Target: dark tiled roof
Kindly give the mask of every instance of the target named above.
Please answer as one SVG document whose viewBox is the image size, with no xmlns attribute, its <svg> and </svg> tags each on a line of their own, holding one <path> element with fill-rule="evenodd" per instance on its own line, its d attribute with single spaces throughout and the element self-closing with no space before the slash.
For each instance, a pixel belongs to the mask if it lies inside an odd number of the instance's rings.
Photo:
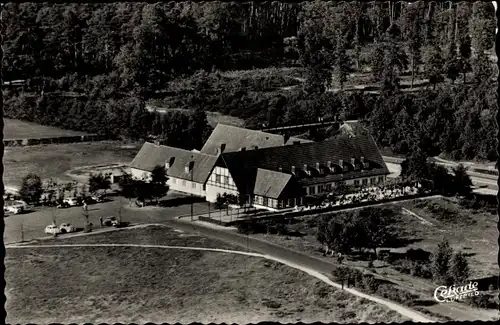
<svg viewBox="0 0 500 325">
<path fill-rule="evenodd" d="M 167 172 L 168 176 L 174 177 L 182 179 L 191 180 L 191 172 L 193 173 L 192 180 L 198 183 L 205 183 L 209 176 L 217 160 L 217 157 L 173 147 L 157 145 L 146 142 L 135 157 L 130 166 L 132 168 L 148 171 L 152 171 L 156 165 L 164 165 L 173 158 L 173 162 Z M 190 165 L 189 164 L 192 158 L 194 163 L 190 172 L 186 173 L 185 167 Z"/>
<path fill-rule="evenodd" d="M 273 198 L 278 198 L 292 177 L 292 175 L 280 172 L 274 171 L 258 168 L 257 170 L 253 194 Z"/>
<path fill-rule="evenodd" d="M 284 136 L 279 135 L 227 125 L 221 124 L 219 123 L 213 131 L 200 152 L 211 155 L 217 155 L 217 149 L 221 148 L 221 144 L 225 144 L 225 148 L 223 152 L 231 152 L 238 151 L 242 148 L 246 148 L 246 150 L 254 150 L 255 145 L 259 148 L 264 148 L 280 146 L 284 145 Z"/>
<path fill-rule="evenodd" d="M 346 134 L 339 134 L 333 139 L 321 142 L 314 142 L 291 145 L 241 152 L 225 153 L 221 155 L 222 160 L 229 169 L 237 187 L 245 186 L 247 190 L 253 187 L 258 168 L 277 171 L 281 168 L 282 173 L 292 174 L 292 166 L 295 166 L 295 177 L 300 185 L 305 185 L 344 180 L 362 177 L 366 177 L 390 174 L 372 137 L 368 135 L 358 135 L 353 137 Z M 322 176 L 315 168 L 317 163 L 324 168 L 329 160 L 337 167 L 335 173 L 328 172 Z M 358 165 L 362 156 L 369 165 L 368 169 L 355 170 L 351 164 L 351 158 L 355 158 Z M 339 160 L 343 160 L 348 167 L 348 171 L 340 172 Z M 307 175 L 304 170 L 304 164 L 308 165 L 311 175 Z"/>
</svg>

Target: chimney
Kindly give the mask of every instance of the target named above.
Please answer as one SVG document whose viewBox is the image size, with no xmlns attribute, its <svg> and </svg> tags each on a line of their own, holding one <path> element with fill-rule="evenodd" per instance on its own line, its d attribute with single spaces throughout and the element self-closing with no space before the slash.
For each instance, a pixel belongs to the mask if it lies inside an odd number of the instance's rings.
<svg viewBox="0 0 500 325">
<path fill-rule="evenodd" d="M 316 170 L 320 173 L 321 173 L 320 164 L 319 162 L 316 162 Z"/>
<path fill-rule="evenodd" d="M 254 148 L 256 151 L 259 147 L 258 146 L 254 146 Z"/>
<path fill-rule="evenodd" d="M 241 146 L 240 151 L 246 151 L 246 147 L 242 147 Z"/>
<path fill-rule="evenodd" d="M 291 173 L 295 175 L 295 166 L 291 166 Z"/>
<path fill-rule="evenodd" d="M 278 171 L 281 172 L 282 172 L 282 167 L 278 167 Z"/>
<path fill-rule="evenodd" d="M 225 142 L 224 144 L 223 142 L 221 145 L 221 152 L 223 152 L 225 150 L 226 146 Z"/>
<path fill-rule="evenodd" d="M 344 166 L 344 162 L 341 158 L 339 161 L 339 164 L 342 169 Z"/>
<path fill-rule="evenodd" d="M 306 174 L 310 176 L 311 175 L 311 171 L 308 169 L 308 165 L 306 164 L 304 164 L 303 168 L 306 173 Z"/>
<path fill-rule="evenodd" d="M 165 169 L 169 169 L 171 166 L 170 165 L 170 161 L 165 161 Z"/>
<path fill-rule="evenodd" d="M 219 155 L 221 154 L 221 148 L 216 148 L 216 154 Z"/>
<path fill-rule="evenodd" d="M 355 160 L 355 158 L 351 158 L 351 163 L 354 167 L 355 165 L 356 158 Z"/>
<path fill-rule="evenodd" d="M 187 165 L 185 167 L 185 173 L 189 173 L 190 171 L 190 167 L 191 166 Z"/>
<path fill-rule="evenodd" d="M 190 161 L 185 167 L 185 173 L 191 173 L 189 172 L 193 169 L 194 161 Z"/>
</svg>

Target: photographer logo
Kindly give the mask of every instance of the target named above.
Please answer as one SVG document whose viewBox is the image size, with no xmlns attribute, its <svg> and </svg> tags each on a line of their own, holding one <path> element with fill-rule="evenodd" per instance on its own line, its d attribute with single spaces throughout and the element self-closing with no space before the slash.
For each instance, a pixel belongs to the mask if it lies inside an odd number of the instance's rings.
<svg viewBox="0 0 500 325">
<path fill-rule="evenodd" d="M 463 299 L 467 297 L 474 296 L 479 296 L 478 286 L 478 282 L 470 282 L 467 284 L 462 286 L 458 286 L 453 285 L 448 287 L 446 286 L 441 286 L 437 288 L 434 292 L 434 297 L 436 301 L 441 302 L 451 302 Z"/>
</svg>

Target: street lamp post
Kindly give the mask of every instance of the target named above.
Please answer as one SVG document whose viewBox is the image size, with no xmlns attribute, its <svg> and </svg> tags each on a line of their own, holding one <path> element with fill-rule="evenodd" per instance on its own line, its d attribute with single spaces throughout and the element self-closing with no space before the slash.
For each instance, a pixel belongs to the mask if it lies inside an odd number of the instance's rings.
<svg viewBox="0 0 500 325">
<path fill-rule="evenodd" d="M 191 218 L 191 222 L 193 222 L 193 187 L 193 176 L 194 166 L 193 155 L 191 155 L 191 163 L 190 161 L 191 167 L 191 171 L 190 169 L 191 175 L 191 203 L 190 210 Z"/>
</svg>

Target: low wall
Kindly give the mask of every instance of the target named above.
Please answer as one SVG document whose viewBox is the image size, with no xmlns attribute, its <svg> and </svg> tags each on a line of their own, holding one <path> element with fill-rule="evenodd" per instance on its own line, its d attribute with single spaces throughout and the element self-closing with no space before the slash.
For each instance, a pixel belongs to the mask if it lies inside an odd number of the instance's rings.
<svg viewBox="0 0 500 325">
<path fill-rule="evenodd" d="M 61 144 L 68 143 L 87 142 L 107 140 L 109 138 L 101 135 L 91 134 L 92 135 L 72 136 L 53 137 L 47 138 L 38 138 L 16 139 L 8 139 L 4 140 L 4 146 L 8 147 L 21 146 L 28 146 L 46 144 Z"/>
</svg>

